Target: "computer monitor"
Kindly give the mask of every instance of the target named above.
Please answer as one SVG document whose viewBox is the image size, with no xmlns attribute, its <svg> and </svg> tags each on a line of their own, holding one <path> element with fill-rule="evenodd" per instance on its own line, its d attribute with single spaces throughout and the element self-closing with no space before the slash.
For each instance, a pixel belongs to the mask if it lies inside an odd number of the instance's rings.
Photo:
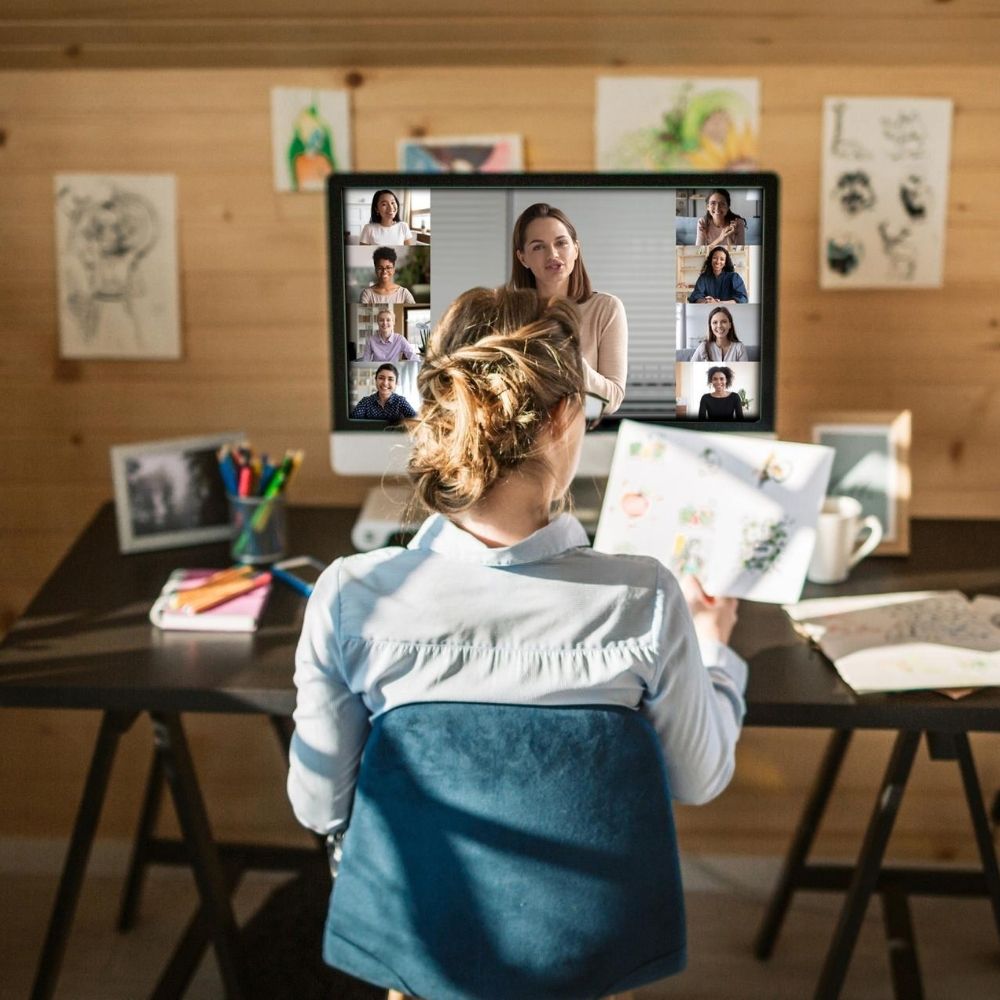
<svg viewBox="0 0 1000 1000">
<path fill-rule="evenodd" d="M 585 438 L 580 474 L 599 477 L 608 473 L 618 422 L 624 418 L 713 431 L 770 432 L 774 429 L 777 335 L 778 178 L 772 174 L 394 174 L 332 174 L 327 181 L 329 260 L 332 466 L 341 475 L 405 474 L 409 445 L 399 419 L 420 407 L 416 378 L 427 337 L 455 297 L 471 287 L 505 285 L 513 275 L 512 233 L 521 213 L 540 202 L 551 206 L 573 227 L 594 295 L 580 306 L 590 325 L 582 351 L 613 411 Z M 519 280 L 534 281 L 526 266 Z"/>
</svg>

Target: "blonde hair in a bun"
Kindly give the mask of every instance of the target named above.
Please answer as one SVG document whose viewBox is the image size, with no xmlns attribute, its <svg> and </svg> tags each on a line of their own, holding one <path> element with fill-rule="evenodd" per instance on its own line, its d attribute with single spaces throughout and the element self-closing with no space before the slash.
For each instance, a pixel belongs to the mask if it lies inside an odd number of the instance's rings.
<svg viewBox="0 0 1000 1000">
<path fill-rule="evenodd" d="M 431 337 L 417 380 L 422 402 L 419 417 L 409 422 L 413 441 L 409 470 L 419 500 L 431 509 L 447 515 L 462 512 L 480 500 L 498 480 L 537 455 L 536 441 L 560 400 L 583 394 L 583 373 L 578 340 L 578 314 L 574 305 L 563 298 L 544 305 L 534 290 L 476 288 L 456 298 Z"/>
</svg>

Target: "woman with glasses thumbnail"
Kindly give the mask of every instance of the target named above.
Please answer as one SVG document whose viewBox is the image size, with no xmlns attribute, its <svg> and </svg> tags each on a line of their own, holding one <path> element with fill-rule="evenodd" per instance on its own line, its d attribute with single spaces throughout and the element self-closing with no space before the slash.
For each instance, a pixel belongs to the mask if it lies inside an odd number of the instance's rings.
<svg viewBox="0 0 1000 1000">
<path fill-rule="evenodd" d="M 435 701 L 560 705 L 614 705 L 638 711 L 650 721 L 661 742 L 673 797 L 684 802 L 704 802 L 719 794 L 730 780 L 744 708 L 745 664 L 726 644 L 736 619 L 736 600 L 708 596 L 692 577 L 682 586 L 656 558 L 594 552 L 580 523 L 561 508 L 578 464 L 584 431 L 585 372 L 579 349 L 577 308 L 565 299 L 546 302 L 531 290 L 474 289 L 457 297 L 430 338 L 418 379 L 421 416 L 408 422 L 412 447 L 408 470 L 418 499 L 431 512 L 407 548 L 389 548 L 338 559 L 321 576 L 309 601 L 296 657 L 297 702 L 288 787 L 295 814 L 305 826 L 337 840 L 349 823 L 358 764 L 374 717 L 406 703 Z"/>
<path fill-rule="evenodd" d="M 732 246 L 741 246 L 746 244 L 746 220 L 731 210 L 730 205 L 731 200 L 729 192 L 724 189 L 713 189 L 708 196 L 706 214 L 698 219 L 696 245 L 701 246 L 714 247 L 719 245 Z"/>
<path fill-rule="evenodd" d="M 593 290 L 585 267 L 576 229 L 565 213 L 547 203 L 536 203 L 525 209 L 516 221 L 512 236 L 512 263 L 510 287 L 535 289 L 543 304 L 557 297 L 565 297 L 576 303 L 580 312 L 579 333 L 587 390 L 606 400 L 605 413 L 614 413 L 620 406 L 624 397 L 627 371 L 628 339 L 627 320 L 623 304 L 616 296 Z"/>
<path fill-rule="evenodd" d="M 379 246 L 373 253 L 373 264 L 375 272 L 375 283 L 362 289 L 360 300 L 362 304 L 386 303 L 391 304 L 414 304 L 415 300 L 411 292 L 406 288 L 395 283 L 394 278 L 397 259 L 396 251 L 390 247 Z"/>
</svg>

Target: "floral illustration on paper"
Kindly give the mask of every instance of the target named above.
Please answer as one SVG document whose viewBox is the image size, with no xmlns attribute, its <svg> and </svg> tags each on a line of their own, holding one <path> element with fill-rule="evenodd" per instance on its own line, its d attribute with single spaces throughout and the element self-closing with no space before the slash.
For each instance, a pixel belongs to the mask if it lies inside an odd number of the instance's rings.
<svg viewBox="0 0 1000 1000">
<path fill-rule="evenodd" d="M 774 520 L 766 520 L 750 519 L 744 522 L 742 532 L 741 561 L 744 569 L 752 572 L 765 573 L 771 570 L 782 554 L 790 538 L 795 523 L 789 516 Z"/>
<path fill-rule="evenodd" d="M 670 569 L 678 576 L 692 575 L 697 576 L 703 576 L 706 560 L 703 550 L 703 540 L 696 536 L 689 536 L 682 534 L 676 534 L 674 541 L 673 553 L 670 562 Z"/>
<path fill-rule="evenodd" d="M 641 441 L 632 442 L 629 447 L 629 456 L 644 461 L 657 462 L 661 461 L 666 451 L 666 446 L 664 442 L 654 439 L 639 442 Z"/>
<path fill-rule="evenodd" d="M 767 482 L 781 483 L 785 481 L 792 472 L 792 462 L 772 450 L 763 461 L 755 470 L 755 474 L 758 487 L 763 487 Z"/>
</svg>

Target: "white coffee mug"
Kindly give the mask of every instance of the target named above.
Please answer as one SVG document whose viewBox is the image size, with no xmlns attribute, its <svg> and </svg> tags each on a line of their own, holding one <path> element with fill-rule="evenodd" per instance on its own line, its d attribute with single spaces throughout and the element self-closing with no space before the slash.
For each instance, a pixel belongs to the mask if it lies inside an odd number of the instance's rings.
<svg viewBox="0 0 1000 1000">
<path fill-rule="evenodd" d="M 855 498 L 843 496 L 830 496 L 825 499 L 818 519 L 815 549 L 807 573 L 807 578 L 814 583 L 827 584 L 839 583 L 847 579 L 850 569 L 876 548 L 882 539 L 883 531 L 881 523 L 875 515 L 862 517 L 862 506 Z"/>
</svg>

